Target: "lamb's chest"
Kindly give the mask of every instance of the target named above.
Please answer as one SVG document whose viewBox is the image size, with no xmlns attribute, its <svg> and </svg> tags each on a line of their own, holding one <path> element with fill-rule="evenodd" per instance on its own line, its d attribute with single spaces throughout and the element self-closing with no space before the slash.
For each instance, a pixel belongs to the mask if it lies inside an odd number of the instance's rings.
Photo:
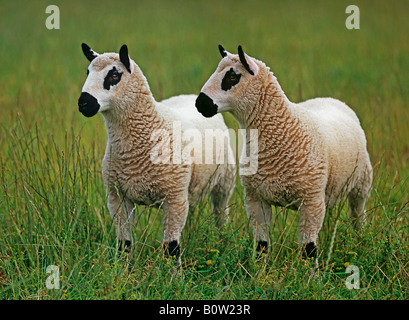
<svg viewBox="0 0 409 320">
<path fill-rule="evenodd" d="M 126 178 L 123 174 L 121 178 L 121 186 L 122 190 L 126 193 L 127 197 L 137 204 L 152 205 L 163 200 L 165 196 L 162 194 L 161 189 L 156 183 L 155 179 L 150 179 L 148 174 L 145 175 L 142 174 L 138 175 L 134 175 L 130 177 Z"/>
<path fill-rule="evenodd" d="M 116 161 L 104 161 L 103 167 L 105 182 L 109 188 L 113 186 L 124 195 L 135 203 L 146 205 L 152 205 L 163 200 L 164 196 L 161 191 L 161 189 L 158 185 L 156 180 L 151 177 L 148 170 L 137 170 L 129 163 L 124 164 L 121 160 L 116 159 Z"/>
<path fill-rule="evenodd" d="M 294 193 L 294 188 L 290 188 L 279 176 L 276 176 L 268 178 L 265 176 L 258 174 L 249 176 L 242 176 L 242 182 L 245 187 L 247 191 L 245 192 L 250 192 L 255 195 L 259 199 L 261 199 L 272 205 L 284 207 L 290 205 L 293 207 L 297 205 L 293 205 L 299 201 L 299 196 L 295 191 Z"/>
</svg>

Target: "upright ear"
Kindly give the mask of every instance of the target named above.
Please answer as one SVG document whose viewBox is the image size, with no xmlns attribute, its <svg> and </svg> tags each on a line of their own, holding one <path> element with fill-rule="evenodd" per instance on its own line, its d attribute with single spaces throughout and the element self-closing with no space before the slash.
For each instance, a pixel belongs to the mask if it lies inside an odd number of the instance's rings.
<svg viewBox="0 0 409 320">
<path fill-rule="evenodd" d="M 128 71 L 130 73 L 131 73 L 130 64 L 129 56 L 128 53 L 128 49 L 126 45 L 124 44 L 120 49 L 119 53 L 120 59 L 120 60 L 124 65 Z"/>
<path fill-rule="evenodd" d="M 83 52 L 86 57 L 90 62 L 96 58 L 99 54 L 92 50 L 87 44 L 83 43 L 81 44 L 82 50 Z"/>
<path fill-rule="evenodd" d="M 258 68 L 257 64 L 253 61 L 253 59 L 243 52 L 241 45 L 239 45 L 238 48 L 238 52 L 240 60 L 242 64 L 251 75 L 256 76 L 258 73 Z"/>
<path fill-rule="evenodd" d="M 220 53 L 222 57 L 223 58 L 227 56 L 227 55 L 231 53 L 229 52 L 223 48 L 224 47 L 219 44 L 218 47 Z"/>
<path fill-rule="evenodd" d="M 220 53 L 222 57 L 223 58 L 227 56 L 227 52 L 219 43 L 218 48 Z"/>
</svg>

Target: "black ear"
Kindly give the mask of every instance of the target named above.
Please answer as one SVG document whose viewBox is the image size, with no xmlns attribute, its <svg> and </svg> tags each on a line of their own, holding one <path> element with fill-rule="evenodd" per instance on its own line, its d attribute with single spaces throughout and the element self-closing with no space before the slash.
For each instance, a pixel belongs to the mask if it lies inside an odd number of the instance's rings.
<svg viewBox="0 0 409 320">
<path fill-rule="evenodd" d="M 130 64 L 129 56 L 128 53 L 128 49 L 126 45 L 124 44 L 120 49 L 119 53 L 120 59 L 120 60 L 124 65 L 128 71 L 130 73 L 131 73 Z"/>
<path fill-rule="evenodd" d="M 220 53 L 223 58 L 227 56 L 227 51 L 219 44 L 218 46 Z"/>
<path fill-rule="evenodd" d="M 83 43 L 81 44 L 82 50 L 83 52 L 86 57 L 90 62 L 95 59 L 98 55 L 98 54 L 93 51 L 87 44 Z"/>
<path fill-rule="evenodd" d="M 248 72 L 252 75 L 254 75 L 254 73 L 250 68 L 248 63 L 244 55 L 244 53 L 242 49 L 241 45 L 238 46 L 238 51 L 239 57 L 241 62 Z"/>
</svg>

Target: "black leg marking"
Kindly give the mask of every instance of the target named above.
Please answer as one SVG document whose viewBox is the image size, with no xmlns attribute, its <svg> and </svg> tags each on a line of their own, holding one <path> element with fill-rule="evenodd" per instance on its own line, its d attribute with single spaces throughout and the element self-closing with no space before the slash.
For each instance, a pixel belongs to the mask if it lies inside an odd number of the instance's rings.
<svg viewBox="0 0 409 320">
<path fill-rule="evenodd" d="M 303 258 L 306 259 L 312 258 L 315 260 L 317 257 L 317 248 L 313 242 L 310 242 L 305 246 L 303 254 Z"/>
<path fill-rule="evenodd" d="M 169 257 L 174 257 L 177 259 L 179 259 L 180 255 L 180 246 L 176 240 L 174 240 L 172 241 L 164 244 L 163 247 L 164 250 L 166 255 Z"/>
<path fill-rule="evenodd" d="M 268 242 L 266 241 L 258 241 L 256 251 L 260 252 L 261 253 L 267 253 L 268 251 Z"/>
<path fill-rule="evenodd" d="M 119 243 L 119 251 L 127 253 L 130 253 L 131 249 L 131 241 L 129 240 L 120 240 Z"/>
</svg>

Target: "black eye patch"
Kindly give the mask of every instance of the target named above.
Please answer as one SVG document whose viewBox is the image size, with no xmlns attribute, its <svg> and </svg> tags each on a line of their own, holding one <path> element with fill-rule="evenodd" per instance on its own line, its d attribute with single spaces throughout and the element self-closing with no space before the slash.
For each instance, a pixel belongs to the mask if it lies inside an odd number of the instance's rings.
<svg viewBox="0 0 409 320">
<path fill-rule="evenodd" d="M 118 72 L 114 66 L 107 74 L 104 80 L 103 85 L 104 89 L 109 90 L 111 86 L 113 86 L 119 83 L 121 79 L 122 73 Z"/>
<path fill-rule="evenodd" d="M 229 90 L 240 81 L 241 75 L 234 72 L 233 68 L 232 68 L 228 71 L 227 71 L 222 81 L 221 86 L 222 90 L 227 91 Z"/>
</svg>

